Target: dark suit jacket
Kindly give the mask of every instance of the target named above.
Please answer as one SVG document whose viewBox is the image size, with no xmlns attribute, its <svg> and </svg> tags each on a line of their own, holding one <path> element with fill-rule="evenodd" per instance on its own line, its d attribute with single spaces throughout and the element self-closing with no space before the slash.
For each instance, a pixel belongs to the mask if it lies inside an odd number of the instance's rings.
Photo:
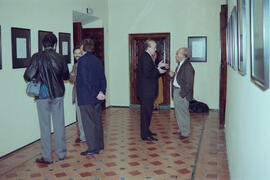
<svg viewBox="0 0 270 180">
<path fill-rule="evenodd" d="M 193 94 L 194 78 L 195 72 L 193 67 L 189 61 L 190 60 L 185 60 L 185 61 L 180 68 L 177 74 L 177 75 L 176 79 L 178 84 L 180 85 L 181 89 L 180 94 L 179 94 L 182 98 L 186 97 L 187 100 L 190 101 L 193 99 Z M 174 81 L 174 76 L 173 79 Z M 173 86 L 173 81 L 172 84 Z M 172 89 L 173 91 L 173 88 Z M 173 93 L 172 94 L 173 96 Z"/>
<path fill-rule="evenodd" d="M 101 91 L 105 94 L 106 92 L 106 80 L 102 64 L 100 60 L 90 52 L 88 52 L 82 56 L 78 61 L 76 84 L 77 95 L 78 105 L 84 105 L 101 103 L 103 101 L 101 101 L 96 98 L 100 90 Z"/>
<path fill-rule="evenodd" d="M 137 97 L 142 98 L 154 98 L 157 96 L 158 92 L 158 82 L 159 72 L 154 63 L 152 58 L 148 53 L 144 51 L 141 56 L 139 60 L 138 67 L 138 78 L 137 93 Z"/>
</svg>

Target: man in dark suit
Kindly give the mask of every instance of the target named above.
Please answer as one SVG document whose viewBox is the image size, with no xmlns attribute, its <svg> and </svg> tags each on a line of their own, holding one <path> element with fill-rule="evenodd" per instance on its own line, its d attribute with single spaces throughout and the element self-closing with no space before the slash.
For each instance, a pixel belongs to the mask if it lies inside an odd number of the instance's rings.
<svg viewBox="0 0 270 180">
<path fill-rule="evenodd" d="M 77 98 L 78 104 L 80 108 L 81 116 L 87 144 L 89 149 L 84 152 L 81 152 L 81 155 L 86 156 L 97 154 L 99 154 L 99 151 L 104 149 L 103 129 L 102 125 L 101 112 L 101 103 L 105 100 L 106 84 L 106 80 L 103 68 L 102 63 L 97 57 L 92 54 L 92 51 L 94 47 L 94 42 L 90 39 L 83 39 L 81 47 L 82 55 L 78 62 L 76 84 L 77 94 Z"/>
<path fill-rule="evenodd" d="M 189 49 L 187 48 L 180 48 L 176 53 L 176 61 L 178 64 L 175 71 L 176 72 L 170 71 L 169 75 L 173 78 L 172 86 L 173 94 L 172 92 L 174 102 L 176 117 L 179 129 L 177 133 L 178 134 L 179 134 L 181 140 L 184 140 L 188 138 L 190 134 L 190 122 L 189 103 L 193 98 L 193 94 L 194 76 L 195 72 L 194 69 L 189 61 Z"/>
<path fill-rule="evenodd" d="M 155 141 L 159 140 L 155 138 L 154 137 L 156 134 L 151 132 L 149 128 L 154 104 L 154 101 L 158 93 L 158 81 L 159 75 L 164 73 L 167 71 L 165 70 L 160 67 L 164 67 L 168 68 L 168 65 L 162 62 L 159 63 L 157 68 L 152 57 L 152 56 L 156 51 L 156 42 L 152 40 L 147 40 L 144 45 L 144 50 L 145 50 L 142 54 L 139 60 L 138 67 L 138 80 L 137 95 L 140 101 L 140 107 L 141 123 L 140 128 L 141 126 L 141 136 L 142 140 L 151 141 Z"/>
</svg>

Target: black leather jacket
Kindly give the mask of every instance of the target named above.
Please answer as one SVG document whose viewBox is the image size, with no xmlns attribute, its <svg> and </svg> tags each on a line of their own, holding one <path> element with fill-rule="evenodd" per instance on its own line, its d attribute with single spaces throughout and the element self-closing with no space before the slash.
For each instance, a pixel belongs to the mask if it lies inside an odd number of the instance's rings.
<svg viewBox="0 0 270 180">
<path fill-rule="evenodd" d="M 68 80 L 69 78 L 69 72 L 67 64 L 63 56 L 57 53 L 52 49 L 46 49 L 46 50 L 35 54 L 32 56 L 31 61 L 29 66 L 26 70 L 24 74 L 24 78 L 26 81 L 30 81 L 34 79 L 36 79 L 47 85 L 49 91 L 50 97 L 50 98 L 63 97 L 65 92 L 64 80 Z"/>
</svg>

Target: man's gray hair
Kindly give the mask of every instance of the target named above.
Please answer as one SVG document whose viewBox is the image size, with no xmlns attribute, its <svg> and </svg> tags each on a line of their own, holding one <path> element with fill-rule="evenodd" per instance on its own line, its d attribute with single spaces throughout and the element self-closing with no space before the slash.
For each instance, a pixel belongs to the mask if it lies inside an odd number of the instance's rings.
<svg viewBox="0 0 270 180">
<path fill-rule="evenodd" d="M 179 50 L 181 54 L 185 59 L 189 59 L 190 55 L 190 52 L 188 48 L 180 48 Z"/>
<path fill-rule="evenodd" d="M 151 42 L 155 42 L 155 41 L 151 39 L 147 39 L 144 43 L 144 50 L 147 50 L 147 48 L 151 47 L 152 43 L 151 45 Z"/>
</svg>

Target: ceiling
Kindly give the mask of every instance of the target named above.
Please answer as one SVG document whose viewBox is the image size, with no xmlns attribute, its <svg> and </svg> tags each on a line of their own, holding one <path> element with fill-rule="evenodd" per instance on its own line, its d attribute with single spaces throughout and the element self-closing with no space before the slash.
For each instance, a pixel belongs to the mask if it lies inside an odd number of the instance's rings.
<svg viewBox="0 0 270 180">
<path fill-rule="evenodd" d="M 77 11 L 73 11 L 73 22 L 81 22 L 82 24 L 83 25 L 93 22 L 99 19 L 98 17 L 92 16 L 88 14 L 82 13 Z"/>
</svg>

